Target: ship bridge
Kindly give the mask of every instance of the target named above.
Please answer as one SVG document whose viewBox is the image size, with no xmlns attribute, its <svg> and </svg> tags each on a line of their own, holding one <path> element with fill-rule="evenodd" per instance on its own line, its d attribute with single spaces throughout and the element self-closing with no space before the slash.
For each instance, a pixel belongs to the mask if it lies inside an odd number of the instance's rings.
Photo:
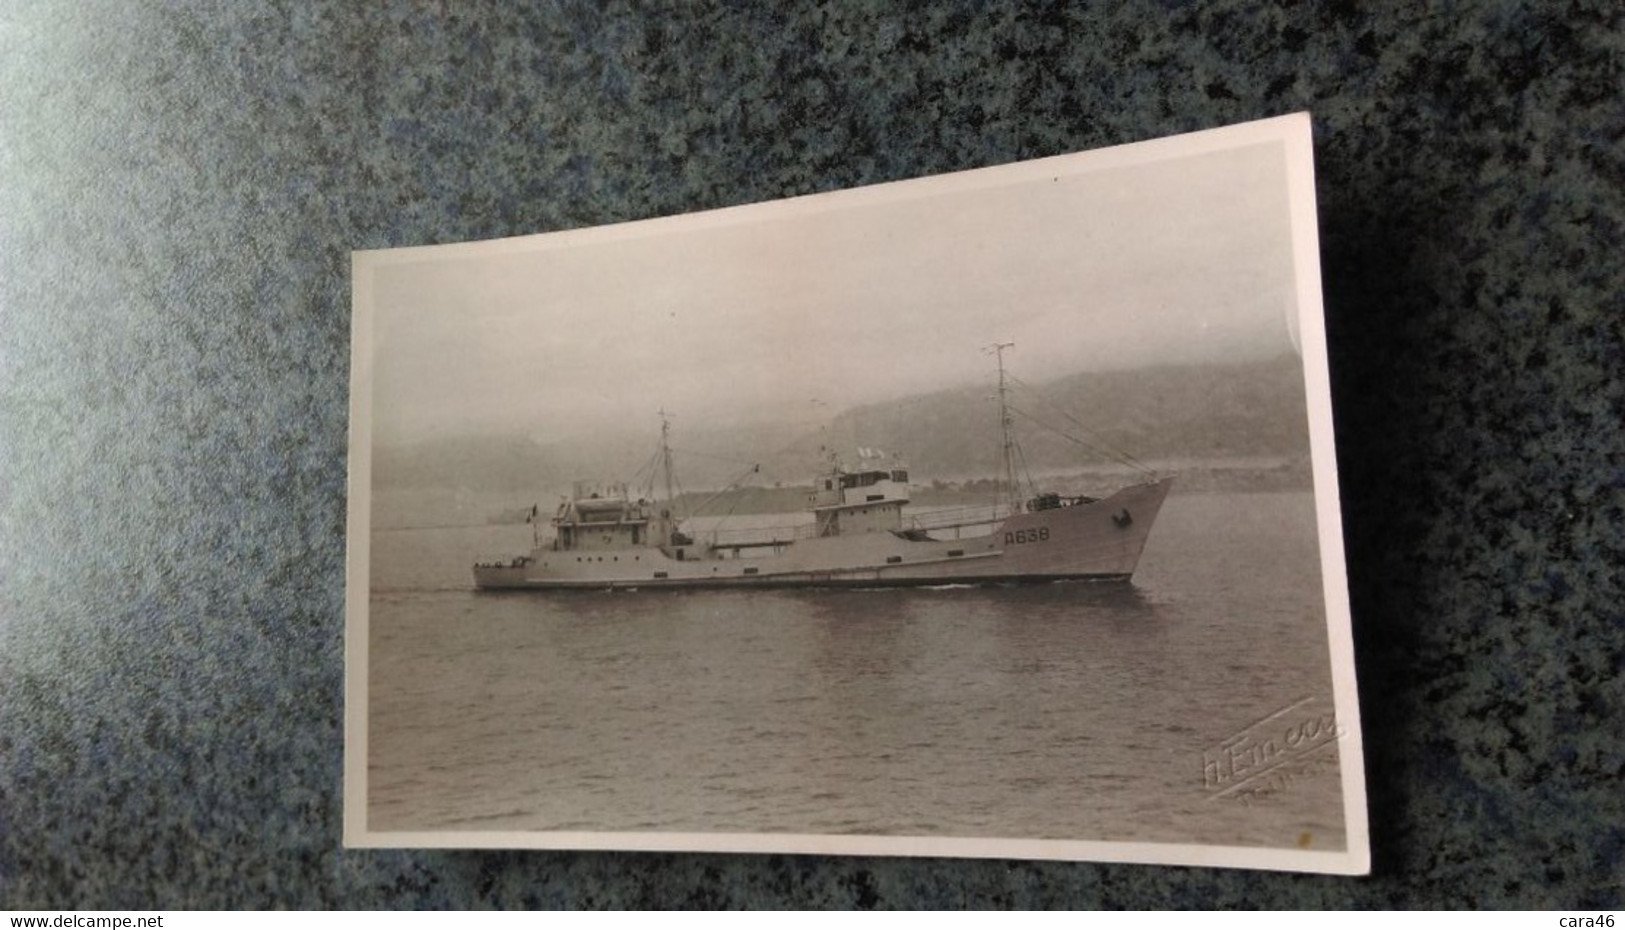
<svg viewBox="0 0 1625 930">
<path fill-rule="evenodd" d="M 902 529 L 902 509 L 909 501 L 908 470 L 900 466 L 849 471 L 837 466 L 817 481 L 809 501 L 816 520 L 816 536 L 823 537 L 875 532 L 894 532 Z"/>
</svg>

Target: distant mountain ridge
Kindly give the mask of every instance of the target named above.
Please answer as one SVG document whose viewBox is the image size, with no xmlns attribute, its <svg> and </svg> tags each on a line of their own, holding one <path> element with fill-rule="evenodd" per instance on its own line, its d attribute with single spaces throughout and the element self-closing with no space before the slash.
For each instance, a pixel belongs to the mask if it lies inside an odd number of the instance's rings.
<svg viewBox="0 0 1625 930">
<path fill-rule="evenodd" d="M 1035 472 L 1106 463 L 1111 459 L 1093 447 L 1115 449 L 1141 460 L 1205 461 L 1247 458 L 1307 458 L 1309 449 L 1302 367 L 1295 355 L 1225 366 L 1179 366 L 1075 374 L 1031 387 L 1015 383 L 1009 398 L 1026 467 Z M 719 488 L 745 473 L 757 484 L 808 482 L 831 449 L 850 467 L 858 465 L 859 447 L 898 454 L 908 463 L 915 481 L 995 475 L 1000 469 L 999 411 L 990 386 L 977 386 L 936 392 L 845 410 L 819 428 L 765 423 L 749 427 L 699 427 L 696 412 L 673 428 L 681 484 L 686 489 Z M 525 437 L 473 437 L 375 449 L 373 480 L 380 487 L 461 487 L 531 496 L 566 492 L 573 480 L 632 480 L 656 449 L 658 426 L 652 422 L 646 434 L 636 437 L 625 431 L 566 444 Z M 1046 427 L 1052 427 L 1090 442 L 1081 446 Z"/>
<path fill-rule="evenodd" d="M 1264 362 L 1218 367 L 1162 367 L 1138 370 L 1081 373 L 1029 387 L 1014 382 L 1009 395 L 1016 434 L 1027 466 L 1036 472 L 1113 461 L 1112 450 L 1139 460 L 1196 460 L 1308 456 L 1308 433 L 1301 364 L 1290 356 Z M 805 436 L 779 457 L 814 461 L 820 445 L 846 452 L 862 447 L 900 454 L 919 477 L 994 475 L 1001 469 L 1001 443 L 995 388 L 976 386 L 846 410 L 816 435 Z M 1081 445 L 1062 434 L 1086 441 Z"/>
</svg>

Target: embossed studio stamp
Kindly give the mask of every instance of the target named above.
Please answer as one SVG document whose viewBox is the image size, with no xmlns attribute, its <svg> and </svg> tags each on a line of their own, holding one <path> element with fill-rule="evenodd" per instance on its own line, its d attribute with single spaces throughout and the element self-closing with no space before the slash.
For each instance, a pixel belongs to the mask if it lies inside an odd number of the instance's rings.
<svg viewBox="0 0 1625 930">
<path fill-rule="evenodd" d="M 1240 800 L 1245 803 L 1283 792 L 1298 782 L 1326 770 L 1336 770 L 1338 759 L 1335 744 L 1346 731 L 1338 724 L 1334 706 L 1323 697 L 1313 696 L 1304 698 L 1252 724 L 1216 746 L 1204 750 L 1202 762 L 1203 786 L 1210 799 Z"/>
</svg>

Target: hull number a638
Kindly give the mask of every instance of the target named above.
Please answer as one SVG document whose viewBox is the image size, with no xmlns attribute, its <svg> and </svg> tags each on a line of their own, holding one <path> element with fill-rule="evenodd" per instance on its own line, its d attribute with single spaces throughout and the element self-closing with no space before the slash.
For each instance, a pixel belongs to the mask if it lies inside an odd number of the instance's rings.
<svg viewBox="0 0 1625 930">
<path fill-rule="evenodd" d="M 1048 541 L 1050 537 L 1049 527 L 1039 527 L 1033 529 L 1010 531 L 1004 534 L 1004 545 L 1035 543 Z"/>
</svg>

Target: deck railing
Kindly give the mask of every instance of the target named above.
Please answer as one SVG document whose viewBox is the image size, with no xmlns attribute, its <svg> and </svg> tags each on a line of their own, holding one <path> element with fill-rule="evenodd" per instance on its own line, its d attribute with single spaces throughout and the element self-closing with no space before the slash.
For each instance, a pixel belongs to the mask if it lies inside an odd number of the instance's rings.
<svg viewBox="0 0 1625 930">
<path fill-rule="evenodd" d="M 1008 514 L 1005 506 L 985 505 L 978 505 L 944 509 L 907 515 L 907 528 L 924 531 L 939 530 L 989 525 L 1002 521 Z"/>
<path fill-rule="evenodd" d="M 799 523 L 768 527 L 755 527 L 728 529 L 715 529 L 698 535 L 715 547 L 724 548 L 732 546 L 765 546 L 791 543 L 797 540 L 814 538 L 817 534 L 817 526 L 811 523 Z"/>
<path fill-rule="evenodd" d="M 694 539 L 722 549 L 734 547 L 757 548 L 788 544 L 818 537 L 818 525 L 812 521 L 770 526 L 718 528 L 689 531 Z M 904 515 L 903 526 L 904 530 L 937 531 L 993 525 L 1005 519 L 1008 514 L 1006 507 L 991 505 L 973 505 L 934 510 Z"/>
</svg>

